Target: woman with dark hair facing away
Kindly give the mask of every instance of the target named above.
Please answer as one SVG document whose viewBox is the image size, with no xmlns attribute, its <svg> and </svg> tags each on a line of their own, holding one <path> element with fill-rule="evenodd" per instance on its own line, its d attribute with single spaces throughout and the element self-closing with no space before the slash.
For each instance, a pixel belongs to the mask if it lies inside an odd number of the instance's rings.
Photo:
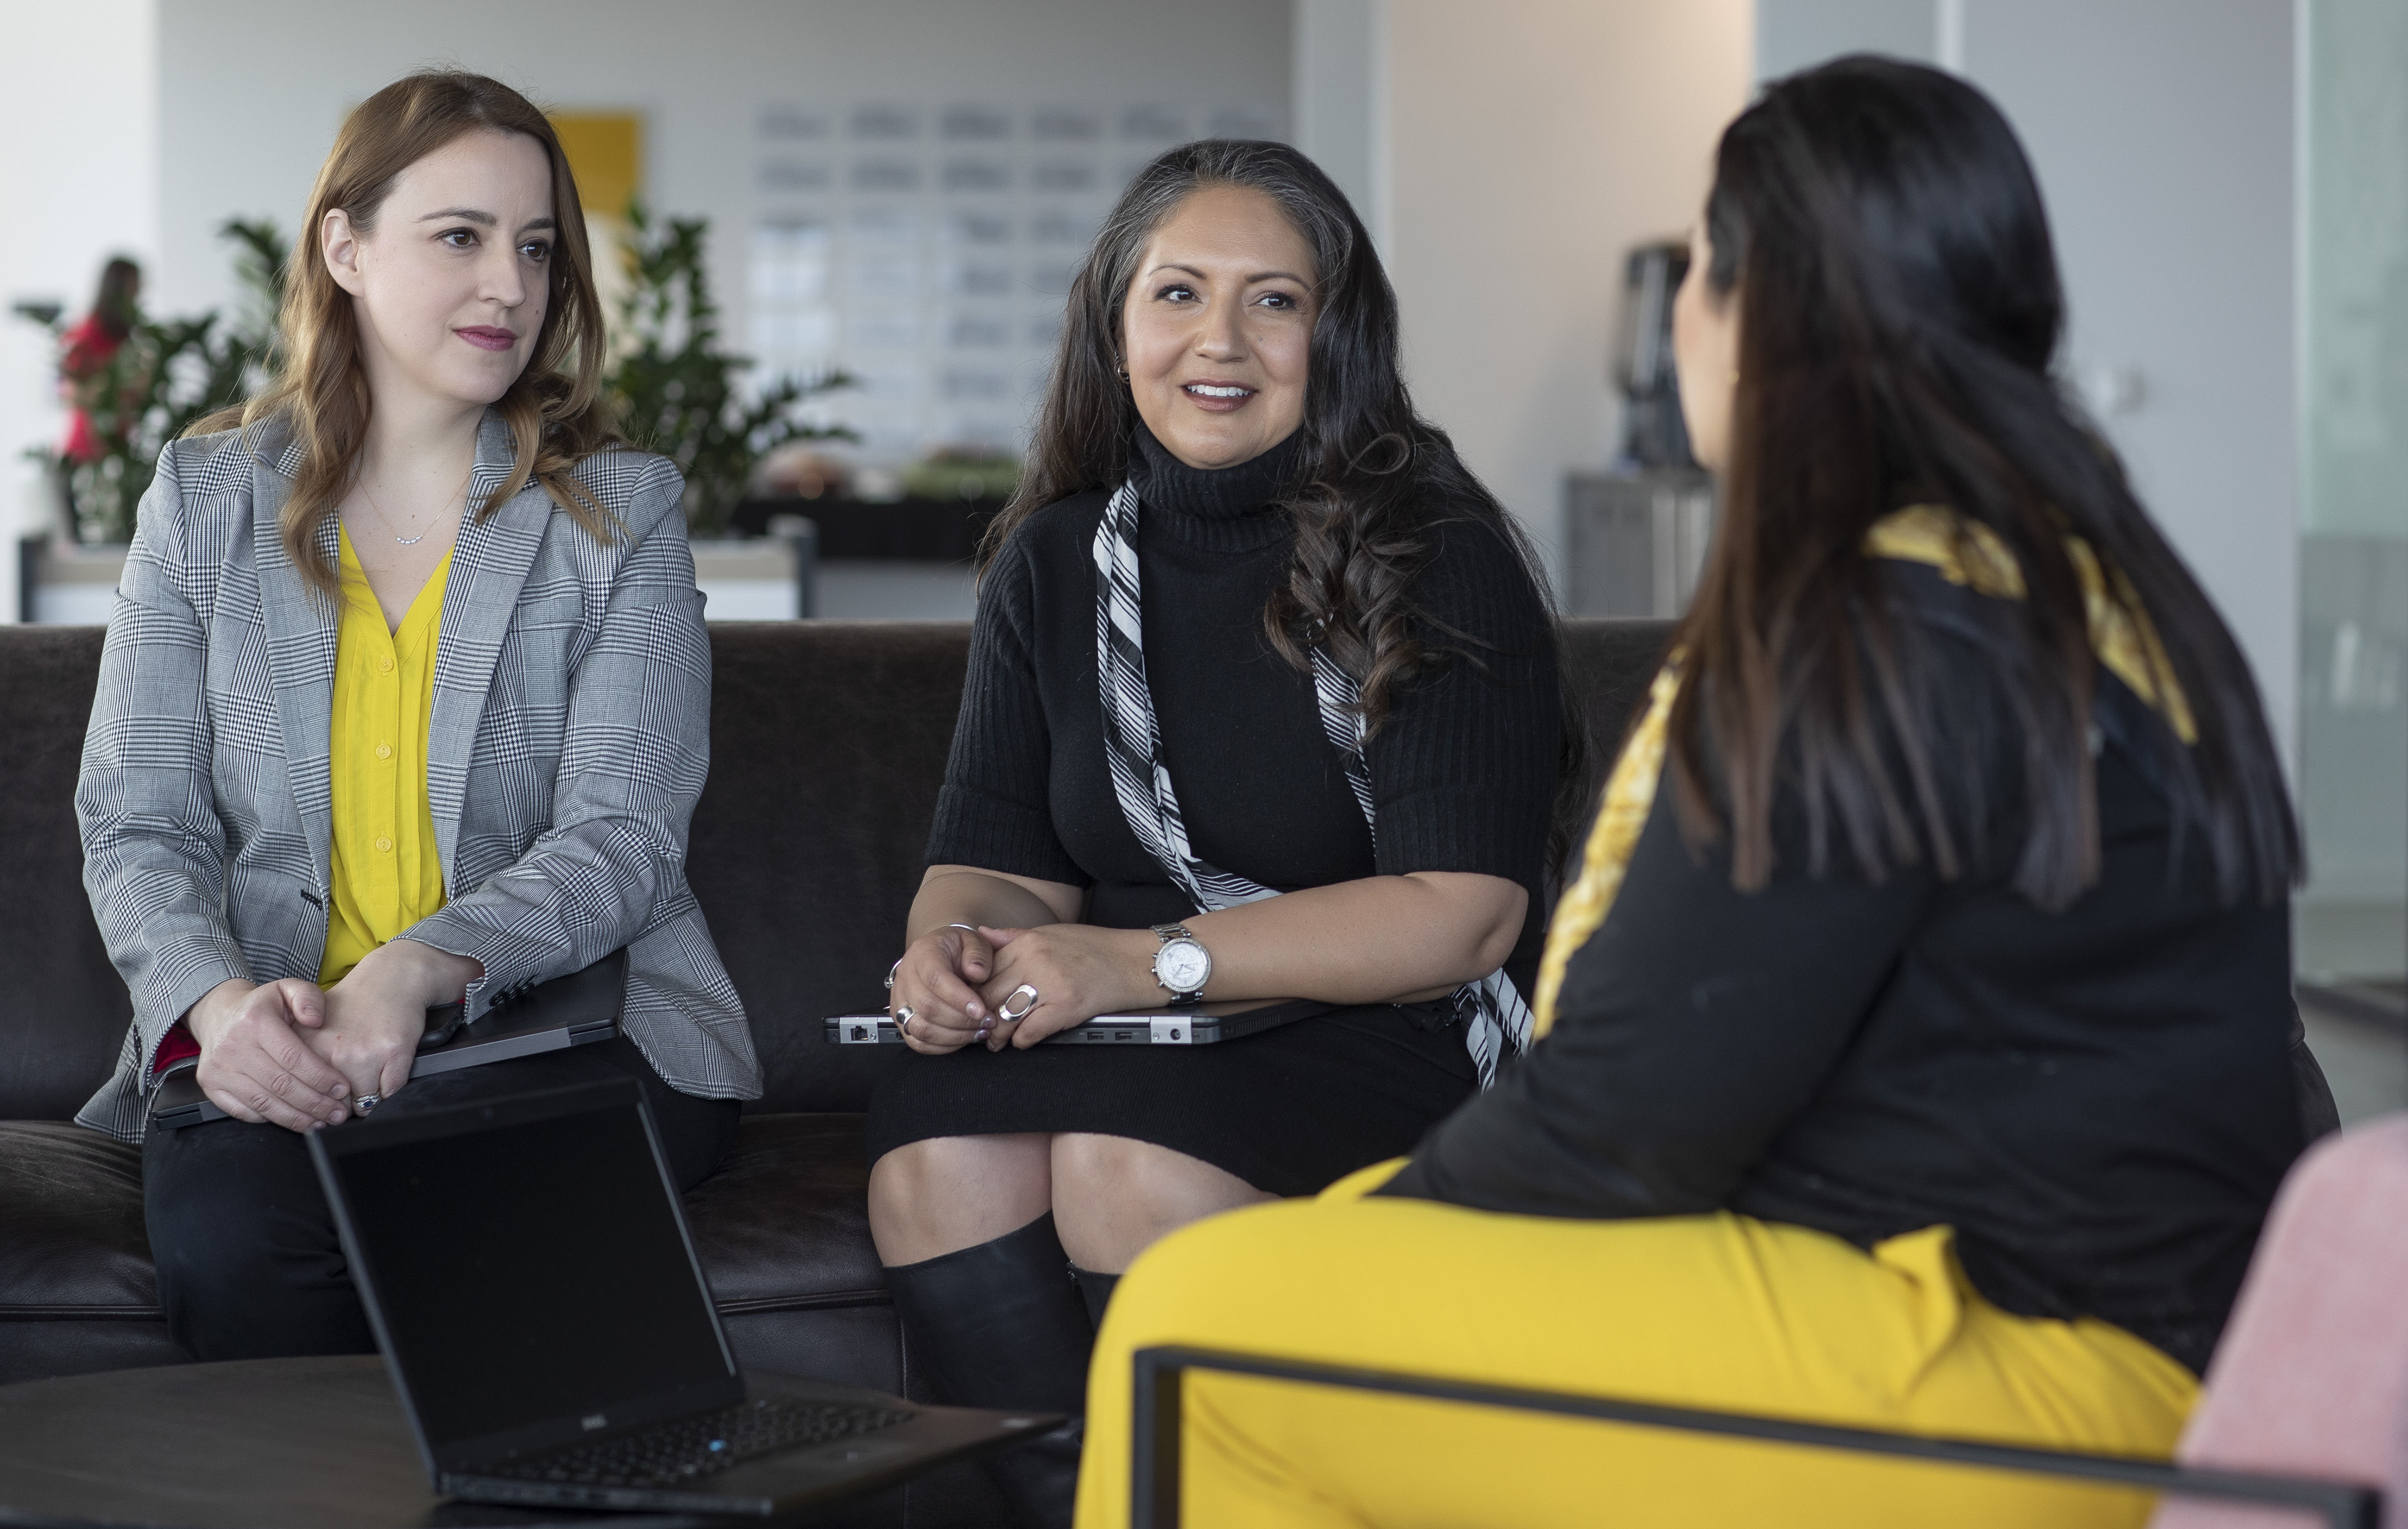
<svg viewBox="0 0 2408 1529">
<path fill-rule="evenodd" d="M 1337 188 L 1301 154 L 1277 143 L 1206 140 L 1168 151 L 1133 179 L 1072 282 L 1064 336 L 1021 490 L 989 534 L 966 693 L 920 890 L 891 980 L 891 1009 L 910 1048 L 873 1096 L 867 1126 L 871 1223 L 906 1331 L 952 1401 L 1079 1411 L 1095 1312 L 1136 1252 L 1170 1228 L 1231 1207 L 1310 1192 L 1411 1146 L 1526 1036 L 1555 803 L 1579 761 L 1568 753 L 1549 607 L 1518 528 L 1412 406 L 1398 368 L 1396 302 L 1361 225 Z M 1196 1002 L 1313 1000 L 1327 1012 L 1207 1048 L 1039 1044 L 1095 1016 Z M 1024 1520 L 1067 1522 L 1077 1455 L 1074 1433 L 996 1457 L 996 1473 Z"/>
<path fill-rule="evenodd" d="M 142 506 L 108 635 L 77 796 L 89 895 L 136 1011 L 115 1074 L 78 1119 L 144 1148 L 145 1214 L 170 1333 L 200 1360 L 375 1350 L 302 1134 L 374 1109 L 401 1112 L 594 1078 L 633 1078 L 648 1097 L 673 1172 L 691 1186 L 723 1157 L 759 1076 L 743 1014 L 681 873 L 687 824 L 706 773 L 710 665 L 675 468 L 616 440 L 599 393 L 604 332 L 576 186 L 552 125 L 522 94 L 490 79 L 452 71 L 414 74 L 371 95 L 345 121 L 313 189 L 279 321 L 284 366 L 273 389 L 169 446 Z M 621 1036 L 608 1042 L 408 1081 L 429 1007 L 459 1000 L 469 1022 L 533 985 L 624 949 L 628 969 Z M 147 1132 L 149 1093 L 166 1066 L 197 1055 L 197 1082 L 231 1120 Z"/>
<path fill-rule="evenodd" d="M 98 461 L 107 454 L 113 440 L 122 440 L 131 425 L 119 404 L 100 395 L 109 364 L 131 337 L 139 315 L 141 267 L 129 258 L 111 258 L 104 267 L 91 310 L 61 336 L 60 385 L 71 411 L 66 435 L 60 448 L 61 465 L 67 470 Z M 93 417 L 97 411 L 109 421 L 107 435 Z"/>
<path fill-rule="evenodd" d="M 1719 477 L 1724 518 L 1693 607 L 1622 755 L 1545 944 L 1533 1051 L 1415 1148 L 1304 1203 L 1245 1210 L 1171 1236 L 1128 1273 L 1096 1353 L 1080 1524 L 1126 1522 L 1132 1350 L 1169 1341 L 1521 1387 L 2035 1445 L 2162 1457 L 2173 1445 L 2302 1124 L 2289 1065 L 2288 897 L 2296 835 L 2257 691 L 2231 635 L 2050 375 L 2065 311 L 2038 189 L 2008 123 L 1976 90 L 1937 70 L 1859 57 L 1776 82 L 1726 131 L 1675 322 L 1683 408 L 1698 457 Z M 2141 1495 L 2027 1478 L 1205 1375 L 1187 1379 L 1186 1514 L 1209 1524 L 2121 1524 L 2146 1515 Z"/>
</svg>

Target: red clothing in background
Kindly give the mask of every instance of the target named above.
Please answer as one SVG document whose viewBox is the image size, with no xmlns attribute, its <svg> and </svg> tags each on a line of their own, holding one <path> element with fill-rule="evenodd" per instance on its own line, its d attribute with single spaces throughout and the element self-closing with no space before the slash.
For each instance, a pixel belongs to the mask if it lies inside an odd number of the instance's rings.
<svg viewBox="0 0 2408 1529">
<path fill-rule="evenodd" d="M 63 337 L 62 375 L 71 398 L 77 384 L 82 383 L 105 368 L 125 341 L 123 336 L 111 334 L 96 313 L 89 315 L 66 331 Z M 67 434 L 61 453 L 69 465 L 93 462 L 106 454 L 109 444 L 93 425 L 88 410 L 72 406 Z"/>
</svg>

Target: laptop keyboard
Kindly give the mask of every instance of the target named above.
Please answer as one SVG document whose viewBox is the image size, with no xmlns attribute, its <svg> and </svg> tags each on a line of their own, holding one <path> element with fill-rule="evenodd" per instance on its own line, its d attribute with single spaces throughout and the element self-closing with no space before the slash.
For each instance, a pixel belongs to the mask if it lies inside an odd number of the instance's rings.
<svg viewBox="0 0 2408 1529">
<path fill-rule="evenodd" d="M 759 1399 L 651 1430 L 492 1468 L 479 1474 L 538 1482 L 615 1488 L 663 1488 L 689 1482 L 770 1451 L 868 1434 L 912 1419 L 914 1412 L 864 1404 Z"/>
</svg>

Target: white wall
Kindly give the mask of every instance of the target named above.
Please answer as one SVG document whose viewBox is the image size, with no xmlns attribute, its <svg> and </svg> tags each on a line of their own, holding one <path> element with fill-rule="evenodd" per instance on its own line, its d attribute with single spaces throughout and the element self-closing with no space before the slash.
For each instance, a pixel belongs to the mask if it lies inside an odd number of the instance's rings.
<svg viewBox="0 0 2408 1529">
<path fill-rule="evenodd" d="M 292 221 L 343 111 L 404 68 L 448 61 L 492 72 L 558 106 L 646 111 L 653 203 L 741 228 L 752 209 L 752 114 L 763 100 L 976 93 L 982 81 L 1022 96 L 1036 81 L 1087 101 L 1104 78 L 1132 101 L 1289 101 L 1298 136 L 1352 193 L 1386 250 L 1405 304 L 1407 359 L 1420 401 L 1543 542 L 1554 540 L 1564 471 L 1607 461 L 1617 422 L 1604 375 L 1622 253 L 1631 243 L 1681 231 L 1702 197 L 1714 133 L 1744 101 L 1750 63 L 1747 0 L 1502 0 L 1478 7 L 1418 0 L 1233 0 L 1201 26 L 1187 7 L 1081 0 L 969 5 L 939 0 L 699 0 L 665 25 L 658 7 L 623 0 L 497 7 L 460 0 L 336 12 L 296 0 L 160 0 L 163 114 L 161 299 L 178 308 L 225 301 L 231 279 L 213 228 L 235 213 Z M 733 334 L 743 334 L 741 244 L 720 238 L 714 255 Z"/>
<path fill-rule="evenodd" d="M 1992 95 L 2022 136 L 2046 198 L 2070 300 L 2069 370 L 2093 385 L 2119 378 L 2138 392 L 2101 419 L 2145 501 L 2216 602 L 2250 658 L 2286 758 L 2296 760 L 2299 639 L 2297 481 L 2295 17 L 2288 0 L 1756 0 L 1760 29 L 1783 40 L 1766 65 L 1783 72 L 1842 52 L 1880 48 L 1950 64 Z M 1903 11 L 1918 2 L 1933 18 L 1928 33 L 1914 33 Z"/>
<path fill-rule="evenodd" d="M 2023 136 L 2047 198 L 2073 315 L 2068 357 L 2077 378 L 2114 367 L 2138 379 L 2137 407 L 2104 421 L 2146 502 L 2221 608 L 2251 660 L 2285 754 L 2296 760 L 2299 618 L 2295 57 L 2292 6 L 2251 0 L 1969 0 L 1964 28 L 1964 71 L 1995 96 Z"/>
<path fill-rule="evenodd" d="M 134 165 L 157 200 L 128 191 L 153 264 L 152 306 L 175 312 L 228 301 L 233 281 L 216 227 L 231 215 L 268 216 L 290 227 L 343 112 L 405 68 L 445 61 L 493 72 L 558 107 L 644 110 L 652 202 L 741 229 L 752 211 L 753 114 L 764 100 L 866 98 L 1047 88 L 1091 101 L 1102 78 L 1133 101 L 1290 101 L 1298 134 L 1362 204 L 1405 298 L 1407 360 L 1421 403 L 1544 542 L 1554 541 L 1564 471 L 1606 462 L 1618 422 L 1604 375 L 1622 253 L 1632 242 L 1679 232 L 1696 213 L 1715 132 L 1743 102 L 1750 72 L 1748 0 L 1502 0 L 1479 7 L 1411 0 L 1232 0 L 1201 26 L 1188 7 L 1109 1 L 695 0 L 670 12 L 632 0 L 493 4 L 428 0 L 408 7 L 327 8 L 297 0 L 99 0 L 157 21 L 157 136 L 93 155 L 81 179 L 96 185 Z M 713 247 L 731 334 L 744 334 L 742 242 L 724 236 Z M 68 262 L 79 289 L 105 240 Z"/>
<path fill-rule="evenodd" d="M 0 243 L 0 308 L 29 299 L 59 302 L 80 315 L 108 257 L 125 252 L 150 267 L 156 248 L 155 0 L 78 0 L 72 5 L 15 5 L 6 7 L 7 46 L 0 49 L 0 206 L 9 208 L 15 232 Z M 65 423 L 54 392 L 54 359 L 48 338 L 33 326 L 0 310 L 0 543 L 5 543 L 5 567 L 0 567 L 0 621 L 16 619 L 15 540 L 20 532 L 47 530 L 52 520 L 50 492 L 37 468 L 20 454 L 28 445 L 57 445 Z"/>
<path fill-rule="evenodd" d="M 1606 465 L 1617 438 L 1618 401 L 1606 377 L 1625 252 L 1644 240 L 1680 236 L 1699 213 L 1719 130 L 1744 104 L 1750 84 L 1751 6 L 1733 0 L 1384 0 L 1385 256 L 1402 305 L 1407 369 L 1420 409 L 1452 434 L 1467 461 L 1552 552 L 1557 541 L 1565 472 Z"/>
<path fill-rule="evenodd" d="M 667 7 L 644 0 L 416 0 L 406 6 L 329 7 L 310 0 L 163 0 L 161 110 L 170 131 L 162 162 L 165 297 L 186 307 L 224 300 L 232 279 L 215 229 L 230 214 L 267 215 L 290 228 L 346 110 L 412 66 L 452 63 L 505 79 L 549 107 L 639 112 L 646 120 L 647 196 L 655 211 L 710 218 L 712 273 L 730 344 L 750 350 L 748 255 L 761 156 L 760 112 L 773 104 L 837 112 L 864 104 L 1188 108 L 1255 107 L 1283 120 L 1290 98 L 1291 15 L 1288 0 L 1228 0 L 1205 23 L 1171 0 L 691 0 Z M 884 409 L 895 379 L 855 364 L 871 374 L 855 412 Z"/>
<path fill-rule="evenodd" d="M 1925 63 L 1940 63 L 1939 11 L 1934 0 L 1761 0 L 1756 5 L 1754 59 L 1757 79 L 1776 79 L 1845 51 L 1876 52 Z"/>
<path fill-rule="evenodd" d="M 1387 170 L 1383 142 L 1386 120 L 1386 15 L 1384 0 L 1295 0 L 1291 118 L 1294 144 L 1309 155 L 1344 192 L 1377 243 L 1384 247 L 1387 236 Z"/>
</svg>

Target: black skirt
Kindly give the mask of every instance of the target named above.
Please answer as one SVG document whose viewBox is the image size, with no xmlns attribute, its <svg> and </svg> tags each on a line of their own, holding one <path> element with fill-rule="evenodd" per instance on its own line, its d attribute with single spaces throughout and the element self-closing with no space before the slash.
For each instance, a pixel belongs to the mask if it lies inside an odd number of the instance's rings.
<svg viewBox="0 0 2408 1529">
<path fill-rule="evenodd" d="M 1127 1137 L 1163 1146 L 1211 1164 L 1266 1193 L 1287 1197 L 1312 1193 L 1354 1170 L 1411 1151 L 1425 1132 L 1473 1093 L 1478 1079 L 1459 1025 L 1443 1005 L 1381 1005 L 1342 1009 L 1242 1038 L 1199 1047 L 1100 1047 L 1057 1044 L 992 1053 L 978 1045 L 940 1057 L 906 1051 L 885 1074 L 870 1102 L 864 1137 L 870 1161 L 911 1141 L 941 1136 L 1038 1133 L 1086 1133 Z"/>
</svg>

